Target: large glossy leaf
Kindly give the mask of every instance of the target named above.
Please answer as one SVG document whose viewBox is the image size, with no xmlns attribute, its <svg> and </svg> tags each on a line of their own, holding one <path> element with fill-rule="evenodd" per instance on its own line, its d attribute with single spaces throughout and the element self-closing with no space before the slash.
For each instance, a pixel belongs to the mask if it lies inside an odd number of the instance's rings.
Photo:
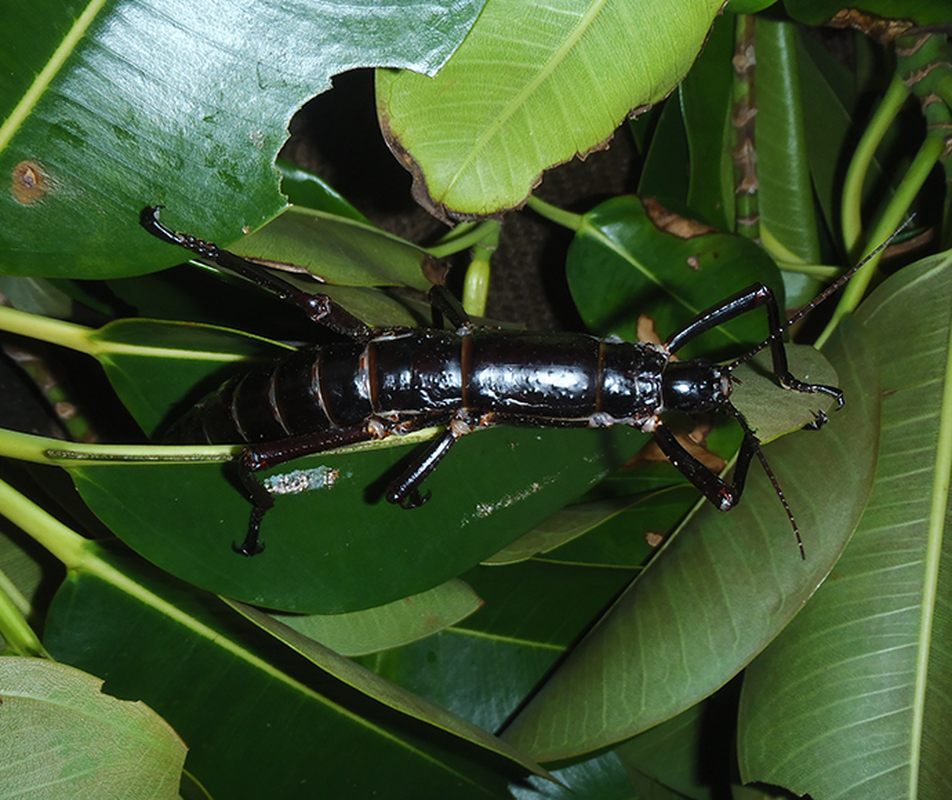
<svg viewBox="0 0 952 800">
<path fill-rule="evenodd" d="M 950 658 L 950 553 L 948 500 L 952 446 L 952 365 L 952 260 L 946 255 L 909 267 L 883 284 L 857 313 L 880 364 L 883 399 L 880 461 L 870 501 L 857 532 L 831 575 L 805 610 L 748 670 L 742 697 L 739 750 L 742 778 L 781 785 L 816 798 L 943 797 L 950 793 Z"/>
<path fill-rule="evenodd" d="M 106 679 L 105 690 L 121 698 L 143 699 L 170 723 L 191 747 L 186 765 L 215 796 L 237 800 L 267 797 L 313 798 L 316 786 L 328 797 L 419 797 L 420 786 L 440 797 L 481 798 L 507 797 L 506 776 L 526 775 L 526 767 L 380 703 L 286 651 L 211 598 L 191 591 L 147 568 L 135 558 L 110 556 L 95 549 L 88 551 L 87 568 L 74 569 L 52 602 L 45 638 L 54 657 Z M 336 657 L 344 670 L 364 672 L 345 659 Z M 427 704 L 413 704 L 418 717 Z M 390 686 L 390 698 L 402 693 Z"/>
<path fill-rule="evenodd" d="M 270 613 L 270 617 L 296 632 L 342 655 L 359 656 L 397 647 L 431 636 L 477 611 L 483 602 L 465 582 L 454 579 L 431 590 L 369 609 L 347 613 L 327 615 L 305 615 Z"/>
<path fill-rule="evenodd" d="M 244 257 L 289 264 L 308 270 L 323 282 L 352 286 L 381 286 L 396 285 L 409 286 L 425 291 L 433 284 L 424 277 L 422 264 L 427 255 L 422 249 L 373 227 L 369 224 L 306 208 L 291 207 L 261 229 L 240 241 L 233 250 Z"/>
<path fill-rule="evenodd" d="M 662 341 L 712 305 L 758 281 L 782 290 L 779 274 L 771 259 L 755 244 L 739 237 L 715 233 L 687 238 L 660 230 L 650 218 L 640 198 L 622 197 L 607 201 L 586 214 L 570 248 L 567 261 L 567 277 L 576 305 L 589 328 L 601 334 L 614 334 L 632 342 L 638 338 L 638 316 L 649 315 Z M 687 344 L 679 353 L 682 358 L 719 351 L 763 339 L 767 334 L 766 314 L 748 313 L 723 325 L 703 338 Z"/>
<path fill-rule="evenodd" d="M 90 455 L 64 453 L 58 463 L 68 468 L 85 502 L 112 531 L 152 562 L 195 585 L 242 601 L 295 612 L 328 613 L 368 608 L 427 590 L 457 575 L 503 547 L 583 491 L 637 448 L 641 434 L 631 429 L 554 431 L 496 428 L 464 437 L 426 483 L 434 498 L 423 507 L 407 512 L 383 500 L 384 487 L 400 473 L 419 445 L 385 444 L 308 457 L 264 474 L 277 489 L 289 485 L 261 526 L 266 552 L 250 559 L 232 553 L 231 542 L 243 538 L 251 508 L 229 468 L 215 463 L 89 463 Z M 196 458 L 209 449 L 189 451 Z"/>
<path fill-rule="evenodd" d="M 463 575 L 485 601 L 482 609 L 459 624 L 425 640 L 360 659 L 362 663 L 378 674 L 491 731 L 499 728 L 570 645 L 631 578 L 635 571 L 617 567 L 565 566 L 531 561 L 507 567 L 479 567 Z"/>
<path fill-rule="evenodd" d="M 696 58 L 720 4 L 717 0 L 696 0 L 673 7 L 644 0 L 639 2 L 562 0 L 556 3 L 514 0 L 490 0 L 468 38 L 436 79 L 418 80 L 414 74 L 379 71 L 377 83 L 379 117 L 392 148 L 414 174 L 416 198 L 438 216 L 493 214 L 522 204 L 539 180 L 544 169 L 590 151 L 608 138 L 631 110 L 658 102 L 674 88 Z"/>
<path fill-rule="evenodd" d="M 481 0 L 460 0 L 438 4 L 408 0 L 382 5 L 374 0 L 345 3 L 307 2 L 248 3 L 223 0 L 211 6 L 158 0 L 145 3 L 122 0 L 75 5 L 46 1 L 3 3 L 0 24 L 8 40 L 0 59 L 0 171 L 12 184 L 0 196 L 0 270 L 14 274 L 96 277 L 139 274 L 175 263 L 181 257 L 137 229 L 137 215 L 142 206 L 163 203 L 174 207 L 202 237 L 228 245 L 279 212 L 284 206 L 273 164 L 292 113 L 310 97 L 328 88 L 331 75 L 360 66 L 398 66 L 433 74 L 455 49 L 480 11 Z"/>
<path fill-rule="evenodd" d="M 130 800 L 173 800 L 177 798 L 186 749 L 181 739 L 156 713 L 142 703 L 124 702 L 101 693 L 102 681 L 66 665 L 38 659 L 8 657 L 0 659 L 0 686 L 2 690 L 2 713 L 0 717 L 0 739 L 4 742 L 0 778 L 3 796 L 42 797 L 48 800 L 68 800 L 79 797 L 121 797 Z"/>
<path fill-rule="evenodd" d="M 797 57 L 797 39 L 793 23 L 765 18 L 756 19 L 757 70 L 756 74 L 757 110 L 756 126 L 757 172 L 760 212 L 760 233 L 769 252 L 781 261 L 817 264 L 821 262 L 814 209 L 814 199 L 810 178 Z"/>
<path fill-rule="evenodd" d="M 506 739 L 544 761 L 569 757 L 612 744 L 675 715 L 728 681 L 788 623 L 830 570 L 858 520 L 872 480 L 878 435 L 878 397 L 875 366 L 858 330 L 852 329 L 827 354 L 838 372 L 849 402 L 820 433 L 804 432 L 789 436 L 764 449 L 805 536 L 806 559 L 801 562 L 780 502 L 763 473 L 752 469 L 742 503 L 726 515 L 704 504 L 552 676 L 504 733 Z"/>
</svg>

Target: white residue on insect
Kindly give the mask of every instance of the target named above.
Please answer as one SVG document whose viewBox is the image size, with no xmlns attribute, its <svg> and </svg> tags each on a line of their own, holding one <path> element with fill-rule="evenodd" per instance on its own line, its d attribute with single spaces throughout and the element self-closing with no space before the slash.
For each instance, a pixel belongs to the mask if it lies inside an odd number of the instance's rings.
<svg viewBox="0 0 952 800">
<path fill-rule="evenodd" d="M 340 477 L 340 471 L 326 466 L 320 466 L 305 470 L 295 470 L 282 474 L 266 477 L 262 482 L 269 493 L 276 495 L 298 494 L 304 492 L 319 489 L 327 489 L 332 487 Z"/>
</svg>

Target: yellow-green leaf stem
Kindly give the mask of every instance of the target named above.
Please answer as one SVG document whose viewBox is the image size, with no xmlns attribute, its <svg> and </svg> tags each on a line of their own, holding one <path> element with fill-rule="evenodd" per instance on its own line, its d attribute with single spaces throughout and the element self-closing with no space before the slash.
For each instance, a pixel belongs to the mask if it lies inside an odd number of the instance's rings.
<svg viewBox="0 0 952 800">
<path fill-rule="evenodd" d="M 28 607 L 27 603 L 17 603 L 15 598 L 23 598 L 4 573 L 0 570 L 0 635 L 7 648 L 3 651 L 5 655 L 36 656 L 42 657 L 48 655 L 41 642 L 24 617 L 24 612 Z"/>
<path fill-rule="evenodd" d="M 4 516 L 28 534 L 63 563 L 69 569 L 77 569 L 84 563 L 87 554 L 86 547 L 88 540 L 81 536 L 4 482 L 0 480 L 0 507 Z"/>
<path fill-rule="evenodd" d="M 101 335 L 106 328 L 96 329 L 0 306 L 0 330 L 6 331 L 71 349 L 97 358 L 110 354 L 136 354 L 159 358 L 165 357 L 180 358 L 183 353 L 182 349 L 129 344 L 112 340 Z M 190 359 L 221 361 L 229 357 L 219 352 L 203 352 L 188 349 L 187 354 Z"/>
<path fill-rule="evenodd" d="M 908 214 L 908 210 L 923 184 L 945 149 L 944 139 L 938 136 L 931 136 L 924 141 L 901 183 L 878 224 L 874 228 L 865 252 L 870 253 L 891 236 L 900 226 Z M 841 318 L 857 308 L 873 276 L 882 256 L 881 252 L 875 255 L 849 282 L 829 323 L 815 343 L 820 348 L 827 340 Z"/>
<path fill-rule="evenodd" d="M 909 94 L 909 90 L 901 78 L 897 75 L 893 79 L 873 117 L 860 139 L 848 168 L 844 183 L 842 207 L 842 232 L 846 252 L 855 258 L 859 255 L 858 251 L 862 238 L 862 228 L 861 209 L 863 189 L 869 168 L 875 155 L 876 150 Z"/>
<path fill-rule="evenodd" d="M 31 338 L 62 346 L 94 356 L 95 349 L 89 338 L 94 329 L 72 323 L 31 314 L 11 308 L 0 306 L 0 329 Z"/>
<path fill-rule="evenodd" d="M 584 217 L 564 210 L 546 202 L 534 195 L 527 200 L 527 206 L 541 216 L 561 226 L 573 231 L 579 231 L 584 223 Z"/>
<path fill-rule="evenodd" d="M 471 316 L 484 316 L 486 307 L 491 269 L 490 260 L 491 250 L 484 247 L 476 247 L 474 256 L 467 269 L 464 282 L 462 304 L 465 311 Z"/>
<path fill-rule="evenodd" d="M 472 222 L 462 223 L 441 239 L 436 244 L 426 249 L 429 254 L 435 258 L 444 258 L 466 250 L 493 236 L 493 230 L 498 240 L 499 221 L 494 220 L 488 220 L 478 223 Z"/>
</svg>

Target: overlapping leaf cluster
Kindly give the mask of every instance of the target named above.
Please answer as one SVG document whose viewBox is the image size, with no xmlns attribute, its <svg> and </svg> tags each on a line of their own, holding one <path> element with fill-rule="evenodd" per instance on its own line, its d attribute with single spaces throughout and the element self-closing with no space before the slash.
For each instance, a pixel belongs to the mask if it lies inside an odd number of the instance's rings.
<svg viewBox="0 0 952 800">
<path fill-rule="evenodd" d="M 228 467 L 237 447 L 171 447 L 148 442 L 114 416 L 98 427 L 120 444 L 70 442 L 0 430 L 0 510 L 10 523 L 0 537 L 1 726 L 22 751 L 0 767 L 0 787 L 74 798 L 94 775 L 104 796 L 331 797 L 720 797 L 739 776 L 820 797 L 942 797 L 948 794 L 948 561 L 944 536 L 952 452 L 948 370 L 952 343 L 952 263 L 942 253 L 888 276 L 860 306 L 864 280 L 823 337 L 824 349 L 789 348 L 795 375 L 843 387 L 848 403 L 821 432 L 797 432 L 823 404 L 776 388 L 765 363 L 737 374 L 736 405 L 769 445 L 765 451 L 804 536 L 807 559 L 801 562 L 786 514 L 766 476 L 754 468 L 741 505 L 726 516 L 704 502 L 674 469 L 645 455 L 639 467 L 616 472 L 646 441 L 639 431 L 489 430 L 465 438 L 427 482 L 434 501 L 408 514 L 381 501 L 383 490 L 427 435 L 303 459 L 265 475 L 279 482 L 310 477 L 312 489 L 280 496 L 265 525 L 266 553 L 243 560 L 228 545 L 243 534 L 249 508 Z M 149 438 L 223 379 L 316 334 L 274 299 L 195 268 L 145 276 L 184 257 L 137 228 L 140 208 L 164 202 L 164 221 L 257 258 L 310 270 L 336 302 L 379 327 L 427 324 L 428 250 L 381 231 L 318 178 L 292 166 L 272 167 L 291 112 L 337 73 L 355 66 L 389 67 L 376 75 L 378 114 L 390 147 L 414 175 L 416 199 L 444 220 L 496 215 L 524 204 L 573 232 L 566 277 L 582 320 L 597 335 L 671 334 L 708 306 L 758 280 L 799 306 L 842 264 L 858 258 L 906 217 L 942 152 L 934 130 L 910 145 L 895 121 L 910 90 L 931 98 L 924 113 L 935 124 L 947 110 L 943 37 L 913 26 L 947 21 L 931 3 L 908 4 L 890 28 L 856 11 L 845 21 L 880 35 L 886 45 L 850 35 L 854 68 L 845 68 L 806 27 L 834 16 L 832 4 L 796 1 L 751 17 L 764 3 L 738 4 L 711 26 L 720 2 L 511 2 L 222 5 L 199 16 L 175 3 L 114 1 L 77 13 L 52 3 L 44 26 L 35 25 L 37 6 L 4 5 L 4 29 L 24 31 L 0 57 L 0 164 L 11 185 L 0 201 L 0 273 L 62 280 L 4 279 L 0 329 L 80 353 L 86 375 L 101 367 L 117 399 Z M 601 146 L 630 112 L 647 112 L 615 136 L 632 135 L 642 155 L 637 197 L 613 197 L 575 215 L 530 196 L 545 169 Z M 679 355 L 730 358 L 764 339 L 765 321 L 752 313 L 710 332 Z M 491 265 L 498 224 L 467 222 L 430 251 L 443 254 L 476 246 L 474 265 Z M 705 459 L 721 470 L 737 445 L 736 425 L 707 429 Z M 914 229 L 949 230 L 943 204 L 924 197 Z M 868 126 L 862 98 L 872 87 L 885 97 Z M 81 324 L 56 319 L 83 305 L 100 315 Z M 891 89 L 880 55 L 899 54 Z M 75 279 L 133 277 L 93 286 Z M 888 1 L 863 11 L 895 14 Z M 22 767 L 42 755 L 44 771 Z"/>
</svg>

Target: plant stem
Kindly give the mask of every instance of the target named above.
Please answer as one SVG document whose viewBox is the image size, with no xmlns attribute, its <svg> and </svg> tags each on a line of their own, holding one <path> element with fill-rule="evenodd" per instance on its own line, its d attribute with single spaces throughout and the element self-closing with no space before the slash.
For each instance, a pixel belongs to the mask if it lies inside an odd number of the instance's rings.
<svg viewBox="0 0 952 800">
<path fill-rule="evenodd" d="M 527 206 L 540 215 L 561 226 L 577 232 L 582 226 L 584 222 L 584 217 L 564 210 L 543 201 L 532 194 L 527 201 Z"/>
<path fill-rule="evenodd" d="M 7 653 L 23 656 L 49 657 L 39 638 L 25 619 L 25 613 L 29 611 L 29 604 L 24 601 L 20 593 L 4 573 L 0 572 L 0 634 L 7 647 Z M 14 597 L 20 598 L 21 602 L 17 603 Z"/>
<path fill-rule="evenodd" d="M 876 227 L 864 252 L 864 256 L 871 252 L 894 233 L 908 214 L 911 205 L 922 185 L 944 151 L 945 143 L 942 137 L 934 135 L 924 141 L 910 167 Z M 857 308 L 874 274 L 882 255 L 878 253 L 852 279 L 846 287 L 842 297 L 829 323 L 815 343 L 819 348 L 829 337 L 841 318 Z"/>
<path fill-rule="evenodd" d="M 463 223 L 458 226 L 434 245 L 425 249 L 434 258 L 444 258 L 463 251 L 478 244 L 485 239 L 493 237 L 494 232 L 498 239 L 499 222 L 495 220 L 487 220 L 477 223 Z"/>
<path fill-rule="evenodd" d="M 0 330 L 6 331 L 58 345 L 92 355 L 96 351 L 88 339 L 93 329 L 72 323 L 32 314 L 6 307 L 0 307 Z"/>
<path fill-rule="evenodd" d="M 29 535 L 58 559 L 69 569 L 75 569 L 82 563 L 87 540 L 49 514 L 43 509 L 2 481 L 0 481 L 0 505 L 3 515 Z"/>
<path fill-rule="evenodd" d="M 845 180 L 842 199 L 842 231 L 845 248 L 851 258 L 858 260 L 858 251 L 862 238 L 862 224 L 861 211 L 863 187 L 876 150 L 909 94 L 909 90 L 897 74 L 893 79 L 884 97 L 859 142 L 849 166 Z"/>
<path fill-rule="evenodd" d="M 83 444 L 36 436 L 0 428 L 0 456 L 31 462 L 62 467 L 70 466 L 69 462 L 96 463 L 213 462 L 225 462 L 233 459 L 240 447 L 229 445 L 123 445 Z"/>
<path fill-rule="evenodd" d="M 484 316 L 486 307 L 491 269 L 490 259 L 498 244 L 500 228 L 497 223 L 494 231 L 483 239 L 474 249 L 473 259 L 467 269 L 464 282 L 462 302 L 464 310 L 471 316 Z"/>
</svg>

